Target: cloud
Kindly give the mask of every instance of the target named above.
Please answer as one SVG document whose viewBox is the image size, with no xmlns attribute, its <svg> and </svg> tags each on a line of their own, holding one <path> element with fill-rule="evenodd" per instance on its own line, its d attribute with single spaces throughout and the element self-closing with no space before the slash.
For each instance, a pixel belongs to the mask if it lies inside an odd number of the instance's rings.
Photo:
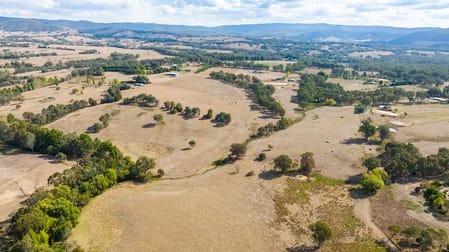
<svg viewBox="0 0 449 252">
<path fill-rule="evenodd" d="M 449 27 L 449 0 L 436 1 L 426 0 L 374 0 L 363 2 L 359 0 L 324 1 L 310 0 L 172 0 L 42 0 L 36 1 L 14 0 L 0 0 L 0 15 L 22 17 L 57 19 L 86 20 L 101 22 L 143 22 L 213 26 L 226 24 L 283 22 L 288 23 L 321 23 L 363 25 L 381 25 L 407 27 L 417 27 L 430 26 Z"/>
</svg>

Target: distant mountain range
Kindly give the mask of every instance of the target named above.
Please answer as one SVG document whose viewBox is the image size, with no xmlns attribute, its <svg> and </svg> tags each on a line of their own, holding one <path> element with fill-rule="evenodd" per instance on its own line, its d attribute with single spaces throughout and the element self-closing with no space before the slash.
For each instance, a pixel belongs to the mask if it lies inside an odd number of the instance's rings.
<svg viewBox="0 0 449 252">
<path fill-rule="evenodd" d="M 114 37 L 147 38 L 160 34 L 169 34 L 179 36 L 234 36 L 259 39 L 264 38 L 281 38 L 294 39 L 308 41 L 330 41 L 353 42 L 375 42 L 399 45 L 434 46 L 445 45 L 449 45 L 449 29 L 435 28 L 400 28 L 381 26 L 355 26 L 320 24 L 289 24 L 281 23 L 261 24 L 239 25 L 229 25 L 213 27 L 198 26 L 168 25 L 149 23 L 98 23 L 86 21 L 52 20 L 0 17 L 0 30 L 13 31 L 38 32 L 47 31 L 56 31 L 69 28 L 84 33 L 92 34 L 97 37 Z"/>
</svg>

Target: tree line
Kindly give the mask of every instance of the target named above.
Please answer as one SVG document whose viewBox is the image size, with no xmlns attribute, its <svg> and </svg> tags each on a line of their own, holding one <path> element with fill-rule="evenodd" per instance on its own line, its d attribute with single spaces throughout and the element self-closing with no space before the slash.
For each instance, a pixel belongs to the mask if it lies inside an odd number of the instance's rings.
<svg viewBox="0 0 449 252">
<path fill-rule="evenodd" d="M 272 94 L 274 94 L 275 90 L 274 86 L 270 85 L 264 85 L 261 80 L 256 77 L 248 75 L 228 73 L 221 71 L 219 72 L 211 72 L 210 77 L 215 80 L 220 80 L 231 84 L 237 87 L 249 90 L 254 94 L 254 99 L 257 104 L 269 112 L 274 116 L 279 116 L 283 117 L 285 114 L 285 110 L 279 102 L 272 97 Z"/>
<path fill-rule="evenodd" d="M 96 105 L 96 101 L 91 98 L 90 97 L 89 101 L 83 100 L 78 100 L 66 105 L 58 104 L 54 105 L 50 105 L 46 108 L 42 109 L 41 113 L 35 114 L 31 112 L 23 112 L 23 116 L 26 121 L 38 125 L 45 125 L 55 121 L 71 113 L 76 111 L 87 107 Z"/>
</svg>

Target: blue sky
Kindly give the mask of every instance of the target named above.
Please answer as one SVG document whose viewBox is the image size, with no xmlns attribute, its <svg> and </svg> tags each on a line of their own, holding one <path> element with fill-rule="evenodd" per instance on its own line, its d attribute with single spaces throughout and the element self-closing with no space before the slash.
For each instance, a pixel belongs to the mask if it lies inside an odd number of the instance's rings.
<svg viewBox="0 0 449 252">
<path fill-rule="evenodd" d="M 0 0 L 0 15 L 4 16 L 55 19 L 85 20 L 101 22 L 146 22 L 170 24 L 202 25 L 211 26 L 230 24 L 267 23 L 281 22 L 290 23 L 322 23 L 360 25 L 382 25 L 404 27 L 442 27 L 449 28 L 449 0 L 371 0 L 367 1 L 359 0 L 259 0 L 250 1 L 246 0 L 165 0 L 30 0 Z"/>
</svg>

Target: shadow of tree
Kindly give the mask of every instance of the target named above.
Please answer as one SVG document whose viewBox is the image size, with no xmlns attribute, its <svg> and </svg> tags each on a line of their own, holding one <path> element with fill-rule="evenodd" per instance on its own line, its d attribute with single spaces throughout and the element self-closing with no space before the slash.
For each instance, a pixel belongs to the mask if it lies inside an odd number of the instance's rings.
<svg viewBox="0 0 449 252">
<path fill-rule="evenodd" d="M 318 246 L 310 245 L 300 245 L 302 246 L 291 247 L 286 249 L 287 252 L 309 252 L 318 251 L 319 249 L 319 247 Z"/>
<path fill-rule="evenodd" d="M 358 174 L 349 176 L 348 179 L 345 180 L 345 184 L 357 184 L 359 183 L 361 179 L 362 173 L 360 173 Z"/>
<path fill-rule="evenodd" d="M 267 170 L 260 173 L 259 173 L 258 177 L 265 180 L 270 180 L 278 178 L 282 176 L 283 174 L 279 172 L 272 170 Z"/>
<path fill-rule="evenodd" d="M 340 142 L 343 144 L 350 145 L 360 145 L 366 143 L 366 140 L 363 138 L 348 138 L 350 139 L 346 139 Z"/>
<path fill-rule="evenodd" d="M 149 123 L 144 125 L 143 124 L 142 128 L 153 128 L 158 125 L 155 123 Z"/>
<path fill-rule="evenodd" d="M 350 188 L 349 191 L 351 198 L 356 199 L 364 199 L 369 197 L 371 195 L 367 193 L 367 192 L 360 188 Z"/>
</svg>

